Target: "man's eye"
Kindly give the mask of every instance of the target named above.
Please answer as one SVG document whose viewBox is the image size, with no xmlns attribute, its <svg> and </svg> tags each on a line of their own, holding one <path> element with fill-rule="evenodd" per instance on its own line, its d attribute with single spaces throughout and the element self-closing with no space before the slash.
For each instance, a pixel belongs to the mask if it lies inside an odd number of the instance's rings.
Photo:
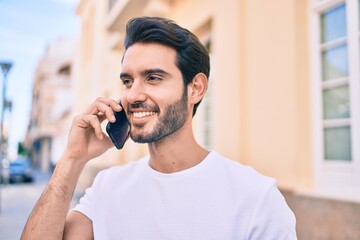
<svg viewBox="0 0 360 240">
<path fill-rule="evenodd" d="M 132 83 L 132 80 L 128 79 L 122 79 L 122 82 L 125 87 L 131 87 Z"/>
<path fill-rule="evenodd" d="M 158 81 L 163 80 L 161 78 L 157 76 L 152 76 L 152 75 L 148 77 L 148 81 Z"/>
</svg>

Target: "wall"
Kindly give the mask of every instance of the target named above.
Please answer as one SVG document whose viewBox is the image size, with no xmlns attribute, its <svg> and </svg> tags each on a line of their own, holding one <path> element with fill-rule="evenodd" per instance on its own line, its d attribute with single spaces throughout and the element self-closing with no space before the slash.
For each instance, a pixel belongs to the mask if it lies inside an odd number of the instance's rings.
<svg viewBox="0 0 360 240">
<path fill-rule="evenodd" d="M 242 159 L 266 175 L 274 176 L 281 186 L 286 188 L 303 187 L 310 187 L 312 180 L 311 168 L 312 163 L 311 148 L 311 134 L 310 123 L 311 119 L 309 75 L 308 63 L 307 7 L 304 1 L 286 0 L 276 1 L 250 0 L 243 2 L 241 6 L 243 15 L 242 22 L 243 43 L 242 47 L 243 67 L 243 83 L 241 93 L 243 97 L 243 148 Z"/>
</svg>

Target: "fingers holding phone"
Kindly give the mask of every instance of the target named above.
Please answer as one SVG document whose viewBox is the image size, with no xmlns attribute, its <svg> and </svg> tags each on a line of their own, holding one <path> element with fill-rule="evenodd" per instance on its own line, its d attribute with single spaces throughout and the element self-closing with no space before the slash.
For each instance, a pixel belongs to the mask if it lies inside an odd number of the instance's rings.
<svg viewBox="0 0 360 240">
<path fill-rule="evenodd" d="M 111 121 L 109 121 L 108 125 L 107 123 L 106 130 L 111 140 L 117 149 L 122 149 L 125 143 L 129 136 L 130 132 L 130 125 L 126 115 L 125 110 L 121 110 L 123 111 L 113 113 L 115 117 L 115 122 Z M 118 104 L 120 105 L 122 109 L 121 102 Z"/>
<path fill-rule="evenodd" d="M 125 112 L 122 107 L 121 102 L 116 102 L 116 101 L 104 98 L 98 98 L 90 107 L 87 112 L 93 115 L 97 115 L 99 120 L 99 124 L 95 125 L 94 126 L 95 131 L 101 140 L 103 136 L 103 133 L 100 134 L 99 130 L 99 126 L 104 119 L 108 119 L 109 121 L 106 127 L 106 130 L 112 142 L 118 150 L 122 149 L 125 143 L 129 136 L 130 132 L 130 125 Z"/>
<path fill-rule="evenodd" d="M 107 119 L 111 122 L 115 122 L 116 118 L 115 120 L 114 112 L 118 112 L 122 110 L 122 108 L 120 104 L 114 100 L 100 97 L 91 105 L 85 113 L 88 114 L 93 115 L 97 115 L 99 118 L 100 124 L 103 120 Z"/>
<path fill-rule="evenodd" d="M 68 143 L 65 152 L 70 158 L 81 159 L 85 160 L 86 162 L 91 159 L 100 155 L 113 146 L 112 142 L 109 138 L 103 131 L 101 125 L 102 122 L 107 119 L 111 123 L 116 123 L 115 114 L 120 111 L 123 112 L 121 106 L 114 100 L 103 98 L 99 98 L 93 102 L 87 110 L 81 115 L 74 118 L 68 139 Z"/>
</svg>

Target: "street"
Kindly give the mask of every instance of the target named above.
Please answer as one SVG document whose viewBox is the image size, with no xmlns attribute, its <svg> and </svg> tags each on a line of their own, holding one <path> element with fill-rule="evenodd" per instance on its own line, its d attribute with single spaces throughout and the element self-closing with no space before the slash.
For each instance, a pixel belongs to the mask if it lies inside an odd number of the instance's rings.
<svg viewBox="0 0 360 240">
<path fill-rule="evenodd" d="M 30 213 L 35 204 L 44 188 L 45 187 L 50 176 L 49 174 L 40 174 L 36 174 L 34 183 L 24 183 L 1 185 L 1 195 L 0 230 L 0 238 L 3 240 L 11 240 L 20 239 L 23 228 Z"/>
</svg>

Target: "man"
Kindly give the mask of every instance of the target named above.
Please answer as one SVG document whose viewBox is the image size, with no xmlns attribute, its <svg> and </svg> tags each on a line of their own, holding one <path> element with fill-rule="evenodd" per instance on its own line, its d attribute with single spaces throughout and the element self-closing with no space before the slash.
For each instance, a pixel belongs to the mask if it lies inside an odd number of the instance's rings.
<svg viewBox="0 0 360 240">
<path fill-rule="evenodd" d="M 192 129 L 192 118 L 206 91 L 210 67 L 208 53 L 192 33 L 169 20 L 158 18 L 143 17 L 133 19 L 128 23 L 125 44 L 126 51 L 122 61 L 122 70 L 120 76 L 125 89 L 121 98 L 122 108 L 116 101 L 100 98 L 93 103 L 86 112 L 74 119 L 69 135 L 67 147 L 58 163 L 49 183 L 30 216 L 23 233 L 23 239 L 193 239 L 296 239 L 295 226 L 295 218 L 278 189 L 274 180 L 259 174 L 251 168 L 225 158 L 215 151 L 209 151 L 200 146 L 195 140 Z M 67 213 L 74 188 L 83 167 L 89 160 L 100 155 L 113 146 L 109 138 L 102 131 L 100 124 L 105 120 L 115 123 L 114 112 L 125 111 L 131 125 L 131 137 L 135 142 L 148 144 L 149 156 L 124 166 L 113 167 L 98 174 L 92 186 L 74 209 Z"/>
</svg>

